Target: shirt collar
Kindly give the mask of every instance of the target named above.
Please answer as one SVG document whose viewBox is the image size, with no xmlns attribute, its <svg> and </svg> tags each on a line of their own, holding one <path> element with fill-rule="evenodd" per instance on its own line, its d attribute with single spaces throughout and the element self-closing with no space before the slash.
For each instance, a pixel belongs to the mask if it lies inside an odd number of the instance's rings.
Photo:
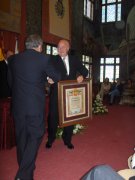
<svg viewBox="0 0 135 180">
<path fill-rule="evenodd" d="M 64 57 L 60 57 L 63 59 L 67 59 L 68 57 L 68 55 Z"/>
</svg>

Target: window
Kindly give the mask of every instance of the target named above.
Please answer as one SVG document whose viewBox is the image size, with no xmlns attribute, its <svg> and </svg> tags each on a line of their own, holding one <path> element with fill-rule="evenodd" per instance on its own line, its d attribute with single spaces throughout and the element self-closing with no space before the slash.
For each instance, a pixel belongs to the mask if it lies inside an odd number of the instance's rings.
<svg viewBox="0 0 135 180">
<path fill-rule="evenodd" d="M 119 78 L 120 64 L 120 58 L 118 57 L 108 57 L 104 58 L 100 58 L 100 82 L 104 82 L 102 81 L 107 77 L 109 78 L 110 82 L 114 82 L 116 78 Z"/>
<path fill-rule="evenodd" d="M 86 68 L 88 69 L 89 73 L 87 77 L 90 78 L 91 78 L 92 74 L 92 57 L 84 55 L 82 55 L 82 61 Z"/>
<path fill-rule="evenodd" d="M 93 20 L 93 16 L 94 10 L 93 12 L 94 8 L 94 0 L 84 0 L 84 16 L 88 17 L 89 19 Z"/>
<path fill-rule="evenodd" d="M 49 44 L 47 44 L 46 47 L 45 52 L 46 50 L 46 54 L 55 55 L 59 54 L 57 52 L 57 47 L 53 46 Z"/>
<path fill-rule="evenodd" d="M 108 22 L 121 21 L 121 1 L 123 0 L 102 0 L 102 23 Z"/>
</svg>

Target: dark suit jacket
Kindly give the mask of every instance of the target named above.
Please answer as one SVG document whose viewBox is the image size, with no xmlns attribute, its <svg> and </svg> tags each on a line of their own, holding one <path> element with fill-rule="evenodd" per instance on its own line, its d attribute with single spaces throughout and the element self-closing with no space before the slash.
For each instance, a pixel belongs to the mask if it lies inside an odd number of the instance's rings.
<svg viewBox="0 0 135 180">
<path fill-rule="evenodd" d="M 59 55 L 55 56 L 51 59 L 53 64 L 57 70 L 61 73 L 61 80 L 75 80 L 77 79 L 77 75 L 80 74 L 86 77 L 88 73 L 88 71 L 82 64 L 82 63 L 77 57 L 73 56 L 69 56 L 69 75 L 67 75 L 66 69 L 63 61 Z M 54 83 L 50 88 L 50 97 L 48 121 L 48 131 L 49 137 L 48 137 L 50 142 L 52 142 L 54 141 L 57 129 L 57 126 L 59 121 L 58 104 L 58 89 L 57 87 L 58 83 Z M 63 137 L 64 142 L 72 143 L 71 142 L 71 138 L 73 131 L 73 126 L 69 126 L 64 128 Z"/>
<path fill-rule="evenodd" d="M 60 73 L 61 71 L 61 80 L 75 80 L 77 79 L 77 75 L 81 74 L 82 75 L 83 75 L 85 79 L 86 75 L 87 77 L 88 71 L 85 67 L 86 66 L 83 66 L 81 61 L 78 58 L 78 57 L 70 55 L 69 56 L 69 75 L 67 75 L 65 66 L 60 56 L 58 55 L 54 57 L 53 56 L 52 61 L 53 63 L 56 68 Z"/>
<path fill-rule="evenodd" d="M 118 86 L 117 83 L 114 83 L 112 86 L 111 90 L 109 91 L 112 91 L 116 89 L 118 90 L 121 95 L 123 91 L 123 85 L 120 83 Z"/>
<path fill-rule="evenodd" d="M 7 79 L 7 74 L 8 66 L 5 61 L 5 60 L 1 61 L 0 62 L 0 98 L 5 98 L 10 96 L 10 92 Z"/>
<path fill-rule="evenodd" d="M 60 74 L 54 69 L 49 60 L 49 56 L 45 55 L 34 50 L 30 49 L 31 50 L 26 50 L 23 52 L 14 56 L 9 63 L 8 79 L 9 81 L 10 86 L 12 89 L 12 101 L 13 113 L 24 113 L 28 115 L 37 115 L 44 112 L 45 96 L 45 83 L 47 76 L 51 77 L 54 81 L 58 81 L 60 78 Z"/>
<path fill-rule="evenodd" d="M 54 66 L 61 74 L 61 80 L 76 80 L 78 75 L 82 75 L 85 78 L 88 74 L 88 70 L 86 68 L 79 59 L 75 56 L 69 55 L 69 75 L 67 75 L 67 72 L 64 64 L 60 56 L 58 55 L 51 58 L 51 59 Z M 54 105 L 53 101 L 57 101 L 58 91 L 57 93 L 58 88 L 57 87 L 57 83 L 53 83 L 55 84 L 51 85 L 50 92 L 51 101 L 52 101 L 50 106 L 51 108 L 52 110 Z M 54 107 L 54 111 L 56 108 L 57 107 Z"/>
</svg>

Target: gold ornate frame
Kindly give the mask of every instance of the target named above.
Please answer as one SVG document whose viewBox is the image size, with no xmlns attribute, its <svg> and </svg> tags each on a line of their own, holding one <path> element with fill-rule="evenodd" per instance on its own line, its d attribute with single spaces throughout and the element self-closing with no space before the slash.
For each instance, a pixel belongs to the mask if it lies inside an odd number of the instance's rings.
<svg viewBox="0 0 135 180">
<path fill-rule="evenodd" d="M 77 81 L 76 80 L 60 81 L 58 84 L 58 98 L 59 120 L 59 126 L 62 127 L 63 127 L 75 124 L 82 123 L 92 118 L 92 80 L 90 79 L 86 79 L 81 83 L 77 83 Z"/>
</svg>

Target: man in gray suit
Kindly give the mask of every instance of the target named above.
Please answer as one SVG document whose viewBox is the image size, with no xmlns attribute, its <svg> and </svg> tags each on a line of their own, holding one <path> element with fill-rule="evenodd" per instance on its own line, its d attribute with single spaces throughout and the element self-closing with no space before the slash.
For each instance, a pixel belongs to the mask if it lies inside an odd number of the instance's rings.
<svg viewBox="0 0 135 180">
<path fill-rule="evenodd" d="M 40 144 L 45 131 L 45 122 L 44 118 L 45 104 L 45 82 L 48 76 L 52 78 L 54 82 L 60 81 L 60 74 L 54 69 L 49 60 L 49 56 L 45 55 L 41 53 L 43 41 L 38 35 L 30 35 L 26 40 L 25 44 L 27 49 L 23 52 L 14 56 L 9 63 L 8 78 L 10 87 L 12 88 L 12 107 L 13 117 L 15 122 L 15 126 L 17 149 L 17 157 L 19 168 L 15 180 L 33 180 L 33 175 L 35 167 L 35 162 L 38 150 Z"/>
</svg>

